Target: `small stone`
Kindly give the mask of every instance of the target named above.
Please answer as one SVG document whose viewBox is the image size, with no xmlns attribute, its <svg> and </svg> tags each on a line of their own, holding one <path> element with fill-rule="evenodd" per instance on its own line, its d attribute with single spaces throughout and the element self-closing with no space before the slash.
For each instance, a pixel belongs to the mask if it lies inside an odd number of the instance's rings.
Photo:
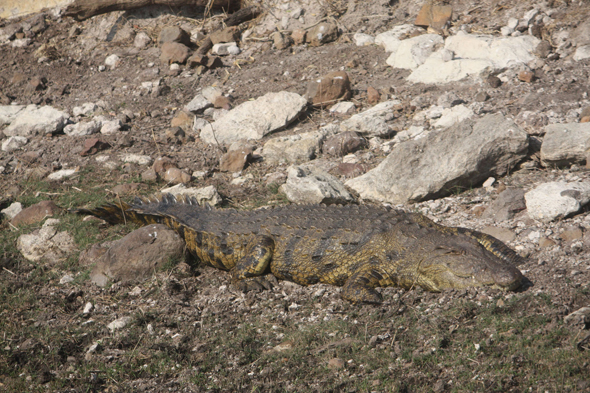
<svg viewBox="0 0 590 393">
<path fill-rule="evenodd" d="M 332 106 L 329 110 L 331 113 L 342 114 L 348 114 L 353 113 L 356 108 L 355 104 L 353 102 L 347 101 L 341 101 Z"/>
<path fill-rule="evenodd" d="M 226 153 L 221 157 L 220 162 L 220 170 L 226 172 L 239 172 L 243 170 L 251 159 L 253 151 L 251 147 L 246 147 L 246 148 L 230 151 Z"/>
<path fill-rule="evenodd" d="M 216 97 L 213 103 L 215 108 L 219 108 L 227 110 L 231 110 L 231 101 L 229 97 L 223 96 L 219 95 L 221 96 Z"/>
<path fill-rule="evenodd" d="M 47 179 L 52 180 L 61 180 L 65 178 L 68 178 L 72 176 L 78 172 L 78 169 L 63 169 L 52 173 L 48 175 Z"/>
<path fill-rule="evenodd" d="M 350 81 L 347 73 L 343 71 L 334 71 L 317 80 L 312 81 L 308 84 L 307 91 L 305 95 L 306 99 L 315 106 L 322 106 L 331 105 L 337 102 L 349 99 L 352 95 L 350 85 Z"/>
<path fill-rule="evenodd" d="M 66 274 L 60 279 L 59 283 L 63 285 L 74 281 L 74 277 L 68 274 Z"/>
<path fill-rule="evenodd" d="M 208 99 L 202 94 L 197 94 L 189 103 L 185 105 L 184 110 L 197 114 L 214 105 L 212 103 L 213 101 Z"/>
<path fill-rule="evenodd" d="M 1 148 L 3 152 L 4 151 L 8 153 L 18 150 L 24 146 L 28 143 L 28 139 L 26 137 L 20 136 L 11 136 L 4 141 Z"/>
<path fill-rule="evenodd" d="M 533 72 L 527 70 L 525 71 L 521 71 L 518 75 L 518 79 L 523 82 L 530 83 L 533 81 L 535 76 Z"/>
<path fill-rule="evenodd" d="M 52 201 L 42 201 L 24 209 L 14 216 L 11 221 L 12 225 L 17 226 L 24 225 L 28 225 L 40 222 L 49 216 L 54 216 L 60 214 L 63 210 Z"/>
<path fill-rule="evenodd" d="M 87 302 L 85 305 L 83 310 L 83 314 L 88 314 L 92 311 L 94 307 L 92 303 L 91 302 Z"/>
<path fill-rule="evenodd" d="M 336 370 L 344 368 L 345 363 L 344 362 L 342 359 L 338 358 L 332 358 L 328 363 L 328 368 L 330 369 L 334 369 Z"/>
<path fill-rule="evenodd" d="M 148 34 L 142 31 L 142 32 L 137 33 L 134 39 L 134 46 L 139 49 L 143 49 L 148 46 L 151 42 L 151 39 Z"/>
<path fill-rule="evenodd" d="M 108 324 L 107 327 L 109 329 L 113 332 L 116 330 L 121 329 L 128 325 L 132 320 L 132 318 L 128 316 L 124 317 L 122 317 L 115 320 Z"/>
<path fill-rule="evenodd" d="M 230 26 L 232 27 L 227 27 L 223 29 L 212 32 L 209 36 L 213 45 L 220 43 L 234 43 L 238 41 L 240 33 L 239 29 L 235 26 Z"/>
<path fill-rule="evenodd" d="M 380 100 L 380 95 L 378 91 L 374 88 L 371 86 L 369 86 L 367 90 L 367 99 L 369 103 L 369 104 L 373 105 L 377 104 Z"/>
<path fill-rule="evenodd" d="M 122 127 L 122 123 L 120 119 L 114 119 L 116 120 L 111 120 L 102 122 L 102 125 L 100 129 L 100 133 L 104 135 L 109 135 L 114 134 L 120 131 Z"/>
<path fill-rule="evenodd" d="M 566 228 L 559 236 L 559 238 L 567 242 L 573 242 L 573 241 L 581 239 L 583 237 L 583 233 L 582 228 L 573 226 Z"/>
<path fill-rule="evenodd" d="M 161 47 L 160 61 L 165 64 L 169 64 L 176 63 L 183 64 L 188 59 L 189 55 L 189 48 L 185 45 L 180 43 L 172 42 L 165 42 Z"/>
<path fill-rule="evenodd" d="M 487 79 L 488 84 L 493 88 L 497 88 L 501 86 L 502 82 L 498 77 L 494 75 L 490 75 Z"/>
<path fill-rule="evenodd" d="M 295 29 L 291 34 L 291 38 L 292 38 L 295 45 L 300 45 L 306 42 L 307 31 L 302 29 Z"/>
<path fill-rule="evenodd" d="M 276 49 L 278 50 L 282 50 L 288 48 L 291 44 L 292 40 L 289 35 L 285 35 L 280 32 L 275 32 L 270 35 L 271 40 L 272 39 Z"/>
<path fill-rule="evenodd" d="M 476 94 L 474 98 L 475 98 L 475 101 L 480 102 L 484 102 L 488 100 L 489 99 L 489 95 L 485 92 L 481 91 Z"/>
<path fill-rule="evenodd" d="M 11 205 L 4 209 L 0 211 L 0 212 L 10 220 L 11 220 L 23 210 L 22 208 L 22 204 L 19 202 L 15 202 L 11 204 Z"/>
<path fill-rule="evenodd" d="M 120 58 L 116 54 L 112 54 L 105 59 L 105 66 L 109 67 L 111 69 L 115 69 L 119 63 L 120 62 Z"/>
<path fill-rule="evenodd" d="M 557 243 L 551 239 L 550 239 L 546 237 L 541 237 L 539 240 L 539 247 L 543 249 L 555 246 Z"/>
<path fill-rule="evenodd" d="M 142 171 L 141 177 L 142 181 L 147 182 L 153 182 L 157 181 L 157 176 L 158 178 L 156 171 L 151 168 L 143 172 Z"/>
<path fill-rule="evenodd" d="M 336 40 L 338 37 L 338 28 L 334 23 L 324 22 L 317 25 L 310 30 L 307 34 L 306 38 L 308 43 L 312 46 L 319 46 L 332 41 Z"/>
<path fill-rule="evenodd" d="M 111 190 L 114 194 L 119 195 L 128 195 L 135 194 L 142 188 L 142 184 L 138 183 L 123 183 L 125 184 L 120 184 L 112 188 Z"/>
<path fill-rule="evenodd" d="M 241 52 L 236 42 L 230 42 L 226 43 L 220 43 L 213 45 L 213 48 L 211 49 L 211 53 L 221 56 L 232 55 L 236 55 L 240 53 Z"/>
<path fill-rule="evenodd" d="M 183 29 L 178 26 L 165 26 L 161 31 L 158 37 L 158 45 L 161 46 L 166 43 L 180 43 L 186 45 L 190 45 L 190 35 Z"/>
<path fill-rule="evenodd" d="M 449 22 L 452 15 L 453 7 L 449 5 L 439 5 L 428 2 L 421 8 L 414 23 L 417 26 L 429 27 L 437 31 L 441 31 Z"/>
<path fill-rule="evenodd" d="M 177 168 L 169 168 L 162 177 L 167 183 L 172 184 L 187 183 L 191 180 L 191 176 L 185 172 Z"/>
<path fill-rule="evenodd" d="M 152 162 L 152 158 L 151 157 L 146 155 L 132 154 L 127 154 L 122 156 L 122 161 L 126 163 L 134 163 L 140 165 L 148 165 Z"/>
<path fill-rule="evenodd" d="M 194 116 L 191 114 L 187 113 L 183 111 L 178 111 L 175 115 L 171 121 L 170 126 L 173 127 L 179 127 L 183 129 L 184 130 L 190 130 L 193 124 L 194 120 Z"/>
</svg>

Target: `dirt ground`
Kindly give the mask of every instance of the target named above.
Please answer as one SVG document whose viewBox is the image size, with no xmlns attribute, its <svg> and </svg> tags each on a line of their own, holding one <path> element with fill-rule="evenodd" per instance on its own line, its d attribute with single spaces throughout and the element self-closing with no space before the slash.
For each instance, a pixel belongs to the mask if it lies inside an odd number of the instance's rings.
<svg viewBox="0 0 590 393">
<path fill-rule="evenodd" d="M 523 212 L 504 225 L 518 235 L 508 244 L 528 259 L 519 267 L 528 280 L 520 291 L 507 293 L 491 289 L 473 289 L 432 294 L 421 290 L 381 289 L 385 303 L 379 306 L 353 305 L 339 298 L 339 288 L 322 285 L 303 287 L 284 281 L 270 291 L 244 294 L 231 287 L 227 273 L 196 265 L 194 260 L 175 261 L 142 283 L 115 283 L 104 289 L 89 282 L 89 268 L 78 264 L 78 255 L 95 243 L 120 238 L 135 228 L 130 225 L 106 226 L 68 214 L 60 215 L 60 229 L 73 233 L 79 251 L 54 265 L 26 261 L 16 248 L 16 238 L 37 228 L 40 224 L 16 228 L 5 219 L 0 225 L 0 391 L 61 392 L 328 392 L 564 392 L 590 392 L 590 320 L 563 318 L 590 304 L 590 239 L 587 209 L 567 219 L 549 224 L 536 223 Z M 356 47 L 351 36 L 358 30 L 375 35 L 402 23 L 412 23 L 422 3 L 336 1 L 319 3 L 323 12 L 339 21 L 342 32 L 337 41 L 318 47 L 295 46 L 279 51 L 263 38 L 241 43 L 242 53 L 235 58 L 223 58 L 225 66 L 199 74 L 184 65 L 177 74 L 161 63 L 155 44 L 137 51 L 125 30 L 145 31 L 155 40 L 162 26 L 174 23 L 207 30 L 219 25 L 222 15 L 202 20 L 202 15 L 159 9 L 99 16 L 83 22 L 46 16 L 47 26 L 26 48 L 0 46 L 0 103 L 49 105 L 67 111 L 86 102 L 100 103 L 103 114 L 126 119 L 122 133 L 99 136 L 112 147 L 104 152 L 117 165 L 107 168 L 93 156 L 80 156 L 85 138 L 60 135 L 33 137 L 22 150 L 0 153 L 0 200 L 4 209 L 12 200 L 27 206 L 49 198 L 64 208 L 100 204 L 117 198 L 108 191 L 118 184 L 141 183 L 138 194 L 148 195 L 166 186 L 165 181 L 147 182 L 140 177 L 145 168 L 117 160 L 123 152 L 171 157 L 186 173 L 205 172 L 205 177 L 191 180 L 191 187 L 215 186 L 224 199 L 223 206 L 245 209 L 289 203 L 275 188 L 266 184 L 264 176 L 288 168 L 255 160 L 241 174 L 252 178 L 243 185 L 232 185 L 233 174 L 218 170 L 223 149 L 203 143 L 195 133 L 181 142 L 165 138 L 173 116 L 204 87 L 216 85 L 237 104 L 276 90 L 305 93 L 308 81 L 335 70 L 347 70 L 358 110 L 369 108 L 366 88 L 373 87 L 404 103 L 395 125 L 400 131 L 412 124 L 413 113 L 436 103 L 439 97 L 451 90 L 468 103 L 483 91 L 490 97 L 481 106 L 481 113 L 499 112 L 516 118 L 525 111 L 534 112 L 536 121 L 521 125 L 540 130 L 550 112 L 565 118 L 573 111 L 588 105 L 588 61 L 575 62 L 568 58 L 553 59 L 537 72 L 534 83 L 509 82 L 495 89 L 486 84 L 456 83 L 437 87 L 406 82 L 409 71 L 393 69 L 385 63 L 388 54 L 379 46 Z M 477 207 L 488 206 L 502 187 L 530 188 L 545 181 L 590 179 L 590 171 L 586 167 L 544 168 L 538 164 L 538 146 L 533 143 L 528 159 L 491 189 L 475 188 L 440 199 L 401 207 L 428 215 L 444 224 L 479 229 L 493 224 L 480 218 Z M 521 17 L 535 2 L 492 1 L 488 2 L 452 2 L 455 24 L 468 23 L 474 32 L 497 33 L 510 16 Z M 588 2 L 553 1 L 555 24 L 547 28 L 552 32 L 572 28 L 588 17 Z M 309 109 L 294 125 L 270 137 L 312 131 L 339 118 L 324 109 Z M 58 182 L 35 178 L 34 172 L 79 167 L 78 175 Z M 384 151 L 367 149 L 363 157 L 368 170 L 386 158 Z M 141 83 L 161 78 L 163 88 L 158 96 L 141 93 Z M 53 44 L 56 53 L 49 62 L 39 63 L 35 51 L 43 44 Z M 98 71 L 109 54 L 118 54 L 122 60 L 114 70 Z M 584 229 L 583 237 L 572 242 L 560 236 L 574 226 Z M 528 236 L 539 231 L 556 244 L 543 248 Z M 130 317 L 126 326 L 112 332 L 106 325 L 122 317 Z M 333 163 L 336 159 L 322 154 L 315 159 Z M 75 280 L 61 284 L 63 276 L 71 275 Z M 0 29 L 16 21 L 0 20 Z M 250 21 L 251 30 L 262 21 Z M 255 143 L 260 148 L 269 137 Z"/>
</svg>

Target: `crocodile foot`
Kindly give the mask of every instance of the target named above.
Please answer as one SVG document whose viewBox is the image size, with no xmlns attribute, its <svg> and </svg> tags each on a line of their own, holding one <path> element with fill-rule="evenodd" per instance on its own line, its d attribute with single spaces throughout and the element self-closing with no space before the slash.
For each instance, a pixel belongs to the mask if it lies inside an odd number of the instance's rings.
<svg viewBox="0 0 590 393">
<path fill-rule="evenodd" d="M 278 281 L 274 275 L 269 274 L 264 276 L 259 276 L 242 279 L 235 282 L 234 281 L 234 285 L 240 290 L 244 292 L 256 291 L 257 292 L 264 290 L 269 290 L 278 285 Z"/>
</svg>

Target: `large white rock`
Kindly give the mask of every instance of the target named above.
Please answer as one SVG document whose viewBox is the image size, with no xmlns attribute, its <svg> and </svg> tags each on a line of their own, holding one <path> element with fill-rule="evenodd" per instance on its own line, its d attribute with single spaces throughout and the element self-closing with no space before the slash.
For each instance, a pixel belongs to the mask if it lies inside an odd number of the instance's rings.
<svg viewBox="0 0 590 393">
<path fill-rule="evenodd" d="M 4 106 L 0 106 L 0 127 L 11 123 L 15 120 L 18 114 L 26 108 L 22 105 L 6 105 Z"/>
<path fill-rule="evenodd" d="M 391 112 L 392 108 L 402 103 L 398 100 L 392 100 L 380 103 L 365 111 L 354 115 L 347 120 L 342 122 L 340 126 L 340 131 L 354 131 L 366 136 L 388 136 L 391 132 L 391 127 L 386 123 L 385 116 Z"/>
<path fill-rule="evenodd" d="M 28 139 L 26 137 L 18 136 L 12 136 L 3 141 L 1 149 L 3 150 L 1 151 L 11 152 L 19 149 L 28 143 Z"/>
<path fill-rule="evenodd" d="M 267 163 L 294 163 L 308 161 L 316 157 L 326 136 L 326 132 L 318 131 L 314 131 L 295 135 L 273 138 L 268 140 L 263 147 L 262 155 Z"/>
<path fill-rule="evenodd" d="M 40 107 L 32 104 L 19 111 L 8 127 L 3 131 L 6 136 L 27 136 L 50 134 L 62 131 L 69 115 L 50 106 L 44 106 Z"/>
<path fill-rule="evenodd" d="M 581 164 L 588 160 L 587 156 L 590 151 L 590 123 L 568 123 L 564 124 L 551 124 L 544 127 L 545 135 L 540 152 L 543 165 L 548 166 L 552 165 L 557 166 L 562 166 L 574 164 Z"/>
<path fill-rule="evenodd" d="M 287 126 L 303 111 L 307 104 L 306 99 L 295 93 L 282 91 L 275 93 L 268 93 L 255 100 L 242 103 L 214 122 L 211 129 L 205 127 L 201 132 L 200 136 L 205 142 L 213 144 L 229 144 L 241 140 L 253 139 L 257 140 L 272 132 Z"/>
<path fill-rule="evenodd" d="M 386 52 L 395 52 L 399 46 L 402 41 L 400 38 L 411 33 L 416 30 L 420 30 L 421 29 L 413 25 L 407 24 L 396 26 L 392 29 L 382 33 L 378 34 L 375 38 L 375 44 L 383 46 Z"/>
<path fill-rule="evenodd" d="M 323 203 L 327 204 L 340 203 L 345 203 L 354 199 L 341 182 L 333 176 L 319 169 L 301 166 L 291 166 L 288 170 L 288 177 L 287 182 L 280 187 L 280 190 L 285 193 L 287 197 L 291 202 L 298 203 L 309 203 L 316 204 Z"/>
<path fill-rule="evenodd" d="M 80 123 L 66 125 L 63 130 L 66 135 L 71 136 L 86 136 L 94 134 L 100 132 L 102 125 L 101 121 L 92 120 L 88 122 L 78 122 Z"/>
<path fill-rule="evenodd" d="M 586 204 L 590 201 L 590 183 L 549 182 L 542 184 L 525 194 L 525 199 L 528 215 L 535 219 L 544 222 L 548 222 L 565 217 L 578 211 Z"/>
<path fill-rule="evenodd" d="M 162 193 L 169 193 L 173 195 L 187 196 L 196 198 L 199 204 L 209 204 L 210 206 L 214 206 L 219 204 L 223 201 L 221 197 L 214 186 L 209 186 L 201 188 L 187 187 L 183 184 L 179 184 L 172 187 L 166 188 L 161 190 Z"/>
<path fill-rule="evenodd" d="M 28 260 L 35 262 L 43 260 L 44 262 L 55 263 L 66 258 L 72 252 L 76 250 L 75 244 L 73 239 L 67 231 L 58 232 L 55 226 L 59 221 L 58 219 L 47 219 L 41 229 L 37 230 L 30 234 L 23 234 L 17 240 L 17 247 L 23 256 Z"/>
<path fill-rule="evenodd" d="M 442 84 L 465 79 L 469 77 L 479 78 L 484 77 L 495 71 L 528 63 L 536 58 L 533 53 L 540 41 L 535 36 L 525 35 L 514 37 L 496 37 L 484 35 L 476 35 L 461 32 L 446 39 L 444 49 L 432 54 L 423 64 L 413 71 L 407 80 L 418 83 Z M 450 60 L 446 54 L 451 52 L 455 55 Z"/>
<path fill-rule="evenodd" d="M 572 58 L 576 61 L 584 60 L 585 59 L 590 58 L 590 45 L 585 45 L 577 48 Z"/>
<path fill-rule="evenodd" d="M 375 168 L 363 175 L 347 181 L 346 185 L 358 192 L 362 198 L 393 203 L 404 203 L 410 201 L 418 201 L 447 195 L 455 191 L 475 186 L 489 177 L 506 173 L 525 156 L 528 148 L 528 135 L 512 121 L 505 119 L 500 113 L 486 116 L 476 121 L 469 119 L 442 131 L 432 132 L 423 138 L 409 141 L 395 145 L 388 157 Z"/>
<path fill-rule="evenodd" d="M 465 120 L 474 116 L 474 112 L 469 108 L 462 104 L 449 108 L 445 108 L 442 112 L 442 116 L 432 123 L 433 126 L 437 128 L 445 128 L 450 127 Z"/>
<path fill-rule="evenodd" d="M 418 36 L 401 41 L 396 51 L 392 53 L 386 61 L 390 65 L 396 68 L 409 69 L 415 69 L 426 61 L 426 60 L 435 50 L 437 45 L 442 46 L 444 40 L 439 34 L 424 34 L 419 36 Z"/>
</svg>

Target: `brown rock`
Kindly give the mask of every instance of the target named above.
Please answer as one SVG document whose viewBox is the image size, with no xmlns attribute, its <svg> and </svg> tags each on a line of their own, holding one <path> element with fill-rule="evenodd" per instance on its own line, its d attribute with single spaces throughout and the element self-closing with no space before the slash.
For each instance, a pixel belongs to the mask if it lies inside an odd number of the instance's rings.
<svg viewBox="0 0 590 393">
<path fill-rule="evenodd" d="M 180 111 L 175 114 L 175 115 L 171 121 L 171 127 L 179 127 L 183 129 L 184 130 L 188 130 L 192 128 L 193 123 L 194 119 L 194 115 L 191 114 L 184 111 Z"/>
<path fill-rule="evenodd" d="M 173 167 L 167 170 L 162 176 L 164 180 L 168 183 L 173 184 L 183 183 L 187 183 L 191 180 L 191 176 L 185 172 L 177 168 Z"/>
<path fill-rule="evenodd" d="M 329 155 L 339 157 L 343 156 L 363 148 L 366 144 L 366 140 L 358 135 L 356 132 L 350 131 L 340 133 L 329 138 L 325 141 L 322 148 L 323 152 Z"/>
<path fill-rule="evenodd" d="M 81 156 L 84 156 L 96 154 L 99 151 L 105 150 L 111 147 L 109 143 L 101 141 L 96 138 L 90 138 L 85 141 L 83 150 L 80 153 Z"/>
<path fill-rule="evenodd" d="M 219 67 L 223 67 L 223 63 L 220 57 L 216 56 L 208 56 L 207 59 L 205 66 L 210 69 L 214 69 Z"/>
<path fill-rule="evenodd" d="M 533 81 L 534 79 L 534 73 L 530 71 L 526 70 L 528 71 L 521 71 L 518 75 L 518 79 L 523 82 L 529 83 Z"/>
<path fill-rule="evenodd" d="M 275 32 L 270 35 L 271 40 L 272 38 L 276 49 L 278 50 L 282 50 L 287 48 L 291 45 L 292 41 L 291 37 L 289 35 L 285 35 L 280 32 Z"/>
<path fill-rule="evenodd" d="M 339 101 L 350 99 L 351 95 L 350 82 L 347 73 L 343 71 L 334 71 L 336 72 L 331 72 L 323 77 L 318 81 L 316 80 L 309 82 L 305 96 L 308 101 L 315 106 L 319 106 L 321 107 L 331 105 Z"/>
<path fill-rule="evenodd" d="M 145 226 L 132 232 L 118 241 L 111 242 L 110 246 L 95 262 L 96 264 L 91 274 L 91 282 L 104 287 L 109 279 L 117 280 L 122 282 L 139 281 L 149 277 L 156 271 L 172 261 L 182 261 L 184 250 L 184 242 L 176 232 L 161 224 L 154 224 Z M 100 255 L 102 250 L 100 250 L 95 254 Z"/>
<path fill-rule="evenodd" d="M 185 45 L 180 43 L 172 42 L 165 42 L 161 47 L 160 62 L 167 64 L 177 63 L 182 64 L 186 61 L 189 56 L 189 48 Z"/>
<path fill-rule="evenodd" d="M 123 183 L 125 184 L 120 184 L 116 186 L 111 189 L 112 192 L 118 195 L 131 195 L 135 194 L 142 188 L 144 188 L 142 184 L 140 183 Z"/>
<path fill-rule="evenodd" d="M 188 58 L 187 63 L 191 68 L 194 68 L 200 65 L 206 65 L 208 60 L 208 56 L 200 54 L 196 52 Z"/>
<path fill-rule="evenodd" d="M 472 209 L 471 208 L 471 213 L 477 217 L 481 217 L 484 212 L 486 209 L 485 207 L 480 205 L 481 206 L 477 206 Z"/>
<path fill-rule="evenodd" d="M 307 33 L 306 30 L 300 29 L 296 29 L 291 33 L 291 37 L 295 45 L 300 45 L 306 42 Z"/>
<path fill-rule="evenodd" d="M 176 164 L 171 158 L 167 157 L 158 157 L 154 162 L 152 168 L 159 176 L 163 176 L 163 175 L 168 169 L 177 167 Z"/>
<path fill-rule="evenodd" d="M 336 40 L 338 37 L 338 27 L 334 23 L 324 22 L 317 25 L 310 30 L 307 34 L 306 39 L 310 46 L 319 46 L 332 41 Z"/>
<path fill-rule="evenodd" d="M 380 95 L 378 91 L 370 85 L 367 90 L 367 99 L 369 104 L 374 105 L 380 102 Z"/>
<path fill-rule="evenodd" d="M 369 168 L 367 165 L 360 163 L 340 163 L 336 169 L 337 174 L 344 177 L 349 178 L 357 177 L 367 172 Z"/>
<path fill-rule="evenodd" d="M 333 358 L 328 362 L 328 366 L 326 366 L 330 369 L 340 369 L 344 368 L 345 363 L 344 362 L 342 359 L 338 358 Z"/>
<path fill-rule="evenodd" d="M 239 172 L 243 170 L 251 160 L 253 151 L 252 148 L 244 147 L 243 149 L 239 149 L 230 151 L 226 153 L 221 157 L 220 162 L 220 170 L 226 172 Z"/>
<path fill-rule="evenodd" d="M 161 46 L 166 43 L 180 43 L 189 46 L 190 44 L 190 36 L 188 32 L 177 26 L 168 26 L 163 28 L 159 35 L 158 40 L 158 46 Z"/>
<path fill-rule="evenodd" d="M 166 129 L 164 136 L 166 143 L 172 143 L 181 144 L 192 138 L 189 137 L 187 138 L 185 131 L 180 127 L 173 127 Z M 188 123 L 185 127 L 188 129 L 192 126 Z"/>
<path fill-rule="evenodd" d="M 498 77 L 494 75 L 490 75 L 487 80 L 489 85 L 494 88 L 497 88 L 501 86 L 502 85 L 502 81 Z"/>
<path fill-rule="evenodd" d="M 582 228 L 575 226 L 571 226 L 567 228 L 559 235 L 559 238 L 567 242 L 570 242 L 581 239 L 583 237 L 583 233 Z"/>
<path fill-rule="evenodd" d="M 29 89 L 33 91 L 38 91 L 42 90 L 46 88 L 46 82 L 47 82 L 46 78 L 37 76 L 35 76 L 31 78 L 32 79 L 28 82 L 29 86 Z"/>
<path fill-rule="evenodd" d="M 212 32 L 209 36 L 213 45 L 219 43 L 238 42 L 240 33 L 238 28 L 235 26 L 227 27 L 223 29 Z"/>
<path fill-rule="evenodd" d="M 221 95 L 216 97 L 213 103 L 215 108 L 220 108 L 228 110 L 232 109 L 231 108 L 231 100 L 227 97 Z"/>
<path fill-rule="evenodd" d="M 534 51 L 534 54 L 541 58 L 547 58 L 551 52 L 552 50 L 552 46 L 548 41 L 542 40 L 537 46 Z"/>
<path fill-rule="evenodd" d="M 450 20 L 452 16 L 452 6 L 444 5 L 439 5 L 427 2 L 420 10 L 414 23 L 416 26 L 430 27 L 436 31 L 441 31 L 447 24 Z"/>
<path fill-rule="evenodd" d="M 40 222 L 47 217 L 57 215 L 63 210 L 52 201 L 42 201 L 25 209 L 24 209 L 13 218 L 11 222 L 14 226 L 27 225 Z"/>
<path fill-rule="evenodd" d="M 556 245 L 556 242 L 546 237 L 541 237 L 539 240 L 539 247 L 542 248 L 548 248 Z"/>
<path fill-rule="evenodd" d="M 141 173 L 143 174 L 141 174 L 142 181 L 147 182 L 153 182 L 157 181 L 158 176 L 156 172 L 153 168 L 151 168 Z"/>
<path fill-rule="evenodd" d="M 590 122 L 590 116 L 586 116 L 582 117 L 580 121 L 581 123 Z"/>
<path fill-rule="evenodd" d="M 581 119 L 582 118 L 586 117 L 590 117 L 590 106 L 587 106 L 583 108 L 580 114 Z"/>
</svg>

